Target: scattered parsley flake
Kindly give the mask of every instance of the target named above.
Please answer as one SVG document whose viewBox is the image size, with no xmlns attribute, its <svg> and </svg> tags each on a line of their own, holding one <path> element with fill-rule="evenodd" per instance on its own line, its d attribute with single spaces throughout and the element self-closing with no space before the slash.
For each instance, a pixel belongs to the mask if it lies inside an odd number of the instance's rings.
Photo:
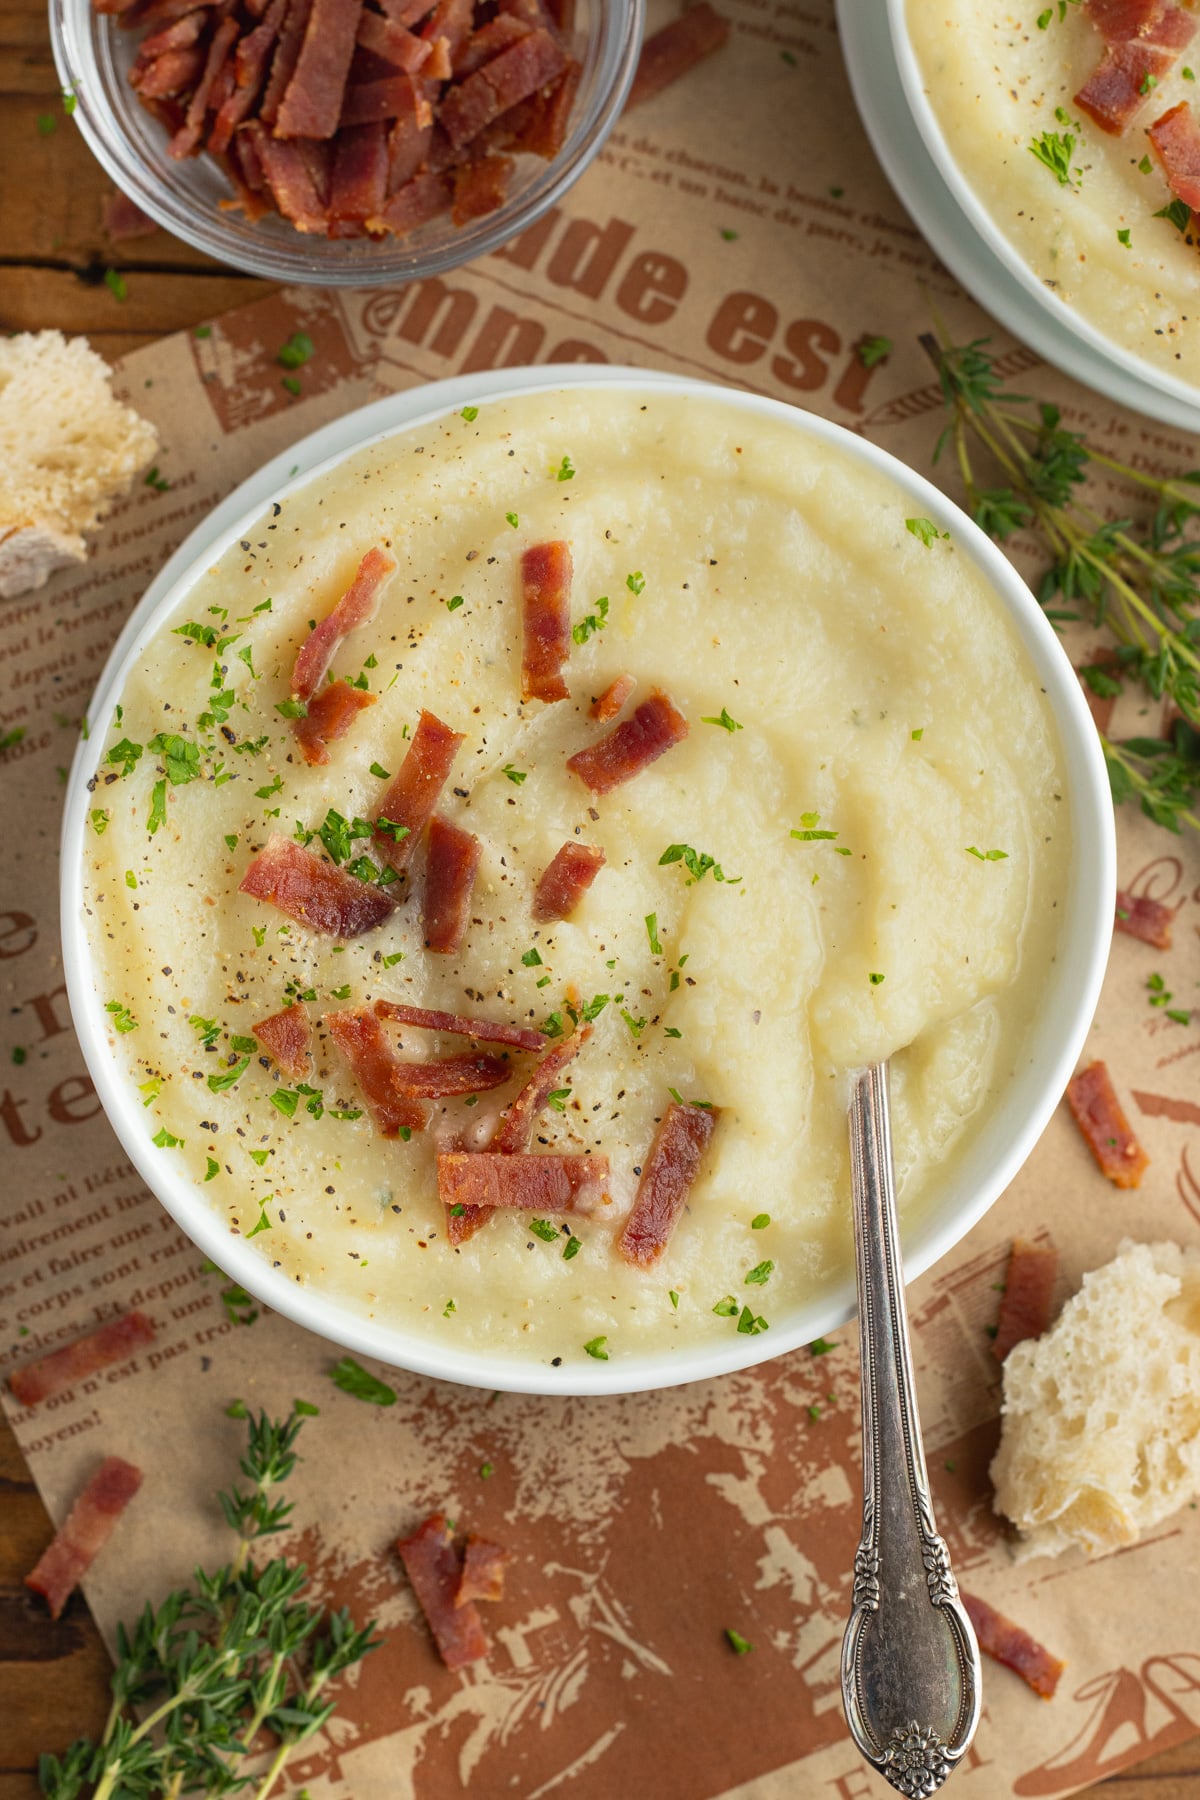
<svg viewBox="0 0 1200 1800">
<path fill-rule="evenodd" d="M 330 1372 L 334 1384 L 345 1393 L 369 1403 L 382 1406 L 395 1404 L 396 1394 L 393 1389 L 366 1370 L 353 1357 L 343 1356 Z"/>
<path fill-rule="evenodd" d="M 885 974 L 878 972 L 869 972 L 868 978 L 871 985 L 875 988 L 884 982 L 885 978 Z"/>
<path fill-rule="evenodd" d="M 467 406 L 462 409 L 460 416 L 468 423 L 474 422 L 478 415 L 479 408 L 475 406 Z"/>
<path fill-rule="evenodd" d="M 1156 218 L 1165 218 L 1181 233 L 1188 232 L 1191 216 L 1191 210 L 1185 201 L 1175 199 L 1152 215 Z"/>
<path fill-rule="evenodd" d="M 1072 186 L 1070 162 L 1076 147 L 1076 139 L 1074 133 L 1045 131 L 1029 145 L 1029 152 L 1052 173 L 1060 186 Z"/>
<path fill-rule="evenodd" d="M 292 1090 L 280 1088 L 273 1091 L 269 1097 L 271 1104 L 287 1118 L 294 1118 L 299 1102 L 299 1094 Z"/>
<path fill-rule="evenodd" d="M 171 483 L 160 475 L 158 467 L 154 465 L 144 478 L 144 485 L 159 493 L 169 491 Z"/>
<path fill-rule="evenodd" d="M 639 570 L 627 575 L 626 580 L 626 587 L 635 595 L 639 595 L 643 592 L 645 585 L 645 577 Z"/>
<path fill-rule="evenodd" d="M 529 967 L 542 966 L 542 959 L 539 952 L 536 948 L 532 948 L 523 954 L 520 960 L 524 966 Z"/>
<path fill-rule="evenodd" d="M 14 1065 L 21 1066 L 25 1064 L 27 1060 L 27 1052 L 24 1047 L 18 1046 L 14 1046 L 11 1054 L 11 1058 Z"/>
<path fill-rule="evenodd" d="M 449 1298 L 443 1310 L 442 1317 L 448 1317 L 456 1313 L 457 1309 L 453 1298 Z M 490 1464 L 488 1467 L 490 1473 Z"/>
<path fill-rule="evenodd" d="M 966 846 L 966 853 L 971 855 L 982 861 L 994 862 L 1008 859 L 1008 853 L 998 849 L 991 849 L 983 851 L 974 846 Z"/>
<path fill-rule="evenodd" d="M 658 936 L 657 925 L 657 916 L 655 912 L 645 916 L 644 921 L 647 933 L 650 951 L 652 955 L 659 956 L 663 955 L 663 948 Z"/>
<path fill-rule="evenodd" d="M 462 595 L 455 595 L 448 599 L 446 603 L 447 611 L 452 612 L 462 607 L 464 603 L 464 599 Z"/>
<path fill-rule="evenodd" d="M 148 834 L 153 836 L 166 820 L 166 779 L 160 779 L 153 785 L 151 806 L 147 821 Z"/>
<path fill-rule="evenodd" d="M 124 302 L 127 298 L 128 290 L 125 278 L 117 269 L 111 267 L 105 270 L 103 279 L 105 284 L 118 302 Z"/>
<path fill-rule="evenodd" d="M 912 729 L 910 736 L 912 741 L 921 741 L 923 737 L 924 727 Z"/>
<path fill-rule="evenodd" d="M 668 1290 L 668 1297 L 671 1305 L 674 1310 L 678 1310 L 680 1295 L 676 1290 Z"/>
<path fill-rule="evenodd" d="M 295 332 L 280 349 L 276 359 L 279 365 L 288 369 L 296 369 L 305 365 L 314 356 L 314 346 L 310 337 L 305 332 Z"/>
<path fill-rule="evenodd" d="M 527 773 L 517 769 L 511 763 L 504 766 L 502 773 L 507 778 L 515 785 L 522 785 L 527 778 Z"/>
<path fill-rule="evenodd" d="M 193 335 L 195 339 L 204 340 L 212 337 L 212 326 L 207 324 L 202 324 L 194 328 Z"/>
<path fill-rule="evenodd" d="M 576 472 L 573 466 L 569 455 L 564 455 L 560 463 L 554 471 L 557 481 L 564 482 L 573 479 Z"/>
<path fill-rule="evenodd" d="M 184 1140 L 171 1133 L 167 1128 L 163 1127 L 153 1137 L 151 1141 L 157 1147 L 163 1148 L 180 1147 L 184 1144 Z"/>
<path fill-rule="evenodd" d="M 216 1159 L 208 1155 L 206 1174 L 204 1178 L 205 1182 L 209 1181 L 216 1177 L 219 1172 L 220 1165 Z"/>
<path fill-rule="evenodd" d="M 733 1627 L 726 1627 L 724 1635 L 734 1653 L 740 1656 L 750 1653 L 753 1649 L 753 1645 Z"/>
<path fill-rule="evenodd" d="M 744 1279 L 747 1284 L 756 1285 L 765 1285 L 774 1271 L 775 1265 L 774 1260 L 766 1259 L 747 1272 Z"/>
<path fill-rule="evenodd" d="M 39 136 L 46 137 L 53 135 L 57 128 L 57 120 L 53 114 L 42 114 L 37 116 L 36 125 Z"/>
<path fill-rule="evenodd" d="M 829 1353 L 837 1348 L 837 1344 L 820 1337 L 809 1344 L 810 1354 L 815 1358 Z"/>
<path fill-rule="evenodd" d="M 733 1295 L 726 1295 L 713 1306 L 712 1310 L 714 1314 L 724 1317 L 736 1317 L 740 1309 L 738 1300 Z"/>
<path fill-rule="evenodd" d="M 231 1067 L 225 1072 L 218 1074 L 210 1074 L 207 1078 L 207 1083 L 210 1090 L 214 1092 L 226 1091 L 236 1083 L 249 1065 L 250 1060 L 249 1056 L 243 1056 Z"/>
<path fill-rule="evenodd" d="M 582 1240 L 576 1236 L 572 1234 L 568 1238 L 563 1250 L 563 1260 L 571 1260 L 578 1254 L 582 1247 Z"/>
<path fill-rule="evenodd" d="M 1126 248 L 1131 248 L 1131 232 L 1129 228 L 1117 230 L 1116 235 L 1119 242 Z"/>
<path fill-rule="evenodd" d="M 369 773 L 373 776 L 379 779 L 390 779 L 390 772 L 385 769 L 377 762 L 373 762 L 370 766 Z"/>
<path fill-rule="evenodd" d="M 519 528 L 519 517 L 517 513 L 513 512 L 506 512 L 505 517 L 508 524 L 514 529 Z"/>
<path fill-rule="evenodd" d="M 724 705 L 719 716 L 702 717 L 700 722 L 709 723 L 722 728 L 731 733 L 744 729 L 742 725 L 731 717 Z"/>
<path fill-rule="evenodd" d="M 770 1215 L 764 1212 L 755 1216 L 751 1223 L 751 1229 L 756 1230 L 763 1229 L 770 1225 L 771 1221 Z"/>
<path fill-rule="evenodd" d="M 572 628 L 572 638 L 576 644 L 583 645 L 591 635 L 603 629 L 607 621 L 609 601 L 607 596 L 602 596 L 595 603 L 596 609 L 594 613 L 588 614 Z"/>
<path fill-rule="evenodd" d="M 285 375 L 281 380 L 281 386 L 294 397 L 299 397 L 302 391 L 301 384 L 298 378 L 293 375 Z"/>
<path fill-rule="evenodd" d="M 76 111 L 77 97 L 73 89 L 64 89 L 62 93 L 62 103 L 64 113 L 70 116 Z"/>
<path fill-rule="evenodd" d="M 720 234 L 723 240 L 728 241 L 733 241 L 737 239 L 739 235 L 736 230 L 728 228 L 720 228 Z"/>
<path fill-rule="evenodd" d="M 891 353 L 894 347 L 891 339 L 885 336 L 873 336 L 862 339 L 857 346 L 857 352 L 860 363 L 867 369 L 872 369 L 888 357 Z"/>
<path fill-rule="evenodd" d="M 105 1003 L 106 1012 L 113 1016 L 114 1028 L 120 1034 L 126 1034 L 131 1032 L 137 1027 L 137 1021 L 127 1006 L 116 1000 Z"/>
<path fill-rule="evenodd" d="M 716 882 L 735 885 L 741 882 L 742 876 L 727 877 L 722 868 L 710 854 L 698 852 L 693 846 L 683 844 L 673 844 L 659 857 L 659 867 L 682 863 L 688 872 L 687 886 L 700 882 L 711 869 Z"/>
<path fill-rule="evenodd" d="M 532 1233 L 545 1242 L 557 1242 L 559 1235 L 558 1227 L 546 1219 L 532 1218 L 529 1227 Z"/>
<path fill-rule="evenodd" d="M 1153 165 L 1148 154 L 1143 156 L 1137 166 L 1140 172 L 1144 174 L 1148 174 L 1152 172 Z"/>
<path fill-rule="evenodd" d="M 569 1087 L 553 1091 L 547 1095 L 547 1103 L 557 1111 L 565 1113 L 567 1100 L 571 1097 L 573 1090 Z"/>
<path fill-rule="evenodd" d="M 905 527 L 908 532 L 919 539 L 924 546 L 929 547 L 939 539 L 949 539 L 950 535 L 949 531 L 940 531 L 929 518 L 920 517 L 905 519 Z"/>
<path fill-rule="evenodd" d="M 584 1344 L 583 1348 L 586 1354 L 597 1360 L 610 1360 L 606 1346 L 608 1341 L 606 1336 L 599 1336 Z"/>
<path fill-rule="evenodd" d="M 272 1225 L 267 1216 L 265 1201 L 261 1203 L 259 1220 L 251 1230 L 246 1234 L 249 1239 L 272 1229 Z"/>
</svg>

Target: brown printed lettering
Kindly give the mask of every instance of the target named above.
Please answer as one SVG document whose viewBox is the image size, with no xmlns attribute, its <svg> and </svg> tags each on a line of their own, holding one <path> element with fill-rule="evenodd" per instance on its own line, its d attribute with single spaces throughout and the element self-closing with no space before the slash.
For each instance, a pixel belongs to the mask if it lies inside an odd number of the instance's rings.
<svg viewBox="0 0 1200 1800">
<path fill-rule="evenodd" d="M 716 354 L 735 364 L 746 364 L 759 360 L 766 350 L 779 322 L 778 310 L 764 297 L 747 291 L 737 291 L 724 298 L 708 329 L 705 340 Z"/>
</svg>

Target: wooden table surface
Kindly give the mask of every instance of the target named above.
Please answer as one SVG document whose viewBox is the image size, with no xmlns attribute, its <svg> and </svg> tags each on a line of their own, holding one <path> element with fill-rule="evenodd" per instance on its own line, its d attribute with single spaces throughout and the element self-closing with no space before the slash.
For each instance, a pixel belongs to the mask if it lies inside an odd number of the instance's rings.
<svg viewBox="0 0 1200 1800">
<path fill-rule="evenodd" d="M 162 232 L 119 246 L 107 242 L 101 226 L 102 203 L 111 186 L 63 110 L 49 45 L 45 8 L 31 0 L 0 0 L 0 331 L 58 329 L 84 333 L 108 359 L 270 292 L 271 284 L 223 268 Z M 20 1582 L 51 1535 L 50 1523 L 7 1424 L 0 1418 L 0 1800 L 36 1800 L 36 1758 L 102 1726 L 107 1710 L 108 1658 L 85 1603 L 77 1596 L 54 1625 Z M 1108 1800 L 1200 1800 L 1200 1738 L 1093 1789 Z M 109 267 L 123 272 L 127 298 L 120 302 L 103 280 Z"/>
</svg>

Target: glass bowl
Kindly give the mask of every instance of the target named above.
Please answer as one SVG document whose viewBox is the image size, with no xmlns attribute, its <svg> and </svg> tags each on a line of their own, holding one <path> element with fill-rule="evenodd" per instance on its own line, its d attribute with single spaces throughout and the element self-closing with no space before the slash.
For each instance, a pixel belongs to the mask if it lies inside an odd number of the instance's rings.
<svg viewBox="0 0 1200 1800">
<path fill-rule="evenodd" d="M 620 112 L 633 76 L 642 40 L 645 0 L 577 0 L 571 40 L 582 71 L 563 148 L 552 161 L 519 156 L 508 201 L 494 212 L 459 229 L 446 216 L 427 223 L 403 238 L 332 240 L 302 233 L 273 213 L 252 224 L 238 211 L 221 209 L 234 193 L 216 161 L 206 154 L 173 162 L 166 154 L 167 132 L 143 105 L 127 80 L 141 34 L 120 29 L 115 18 L 96 13 L 90 0 L 51 0 L 49 11 L 54 59 L 63 90 L 75 93 L 74 119 L 95 156 L 121 190 L 164 229 L 222 262 L 257 275 L 294 283 L 366 287 L 395 283 L 436 274 L 493 251 L 531 225 L 563 196 L 597 153 Z"/>
</svg>

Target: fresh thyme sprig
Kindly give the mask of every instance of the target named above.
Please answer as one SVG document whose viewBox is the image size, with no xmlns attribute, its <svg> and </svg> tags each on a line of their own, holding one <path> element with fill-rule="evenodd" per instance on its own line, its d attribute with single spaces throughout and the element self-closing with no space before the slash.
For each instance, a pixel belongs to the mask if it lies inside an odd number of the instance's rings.
<svg viewBox="0 0 1200 1800">
<path fill-rule="evenodd" d="M 1054 625 L 1086 619 L 1107 629 L 1115 640 L 1108 664 L 1081 671 L 1089 686 L 1101 696 L 1116 696 L 1126 680 L 1140 681 L 1154 698 L 1172 702 L 1178 713 L 1168 737 L 1102 741 L 1115 802 L 1134 797 L 1152 820 L 1176 832 L 1185 824 L 1200 831 L 1200 539 L 1189 531 L 1200 514 L 1200 470 L 1163 480 L 1120 463 L 1062 426 L 1059 408 L 1006 390 L 984 338 L 956 348 L 941 330 L 921 339 L 936 368 L 950 420 L 935 449 L 935 462 L 947 445 L 952 446 L 973 518 L 1000 543 L 1021 527 L 1034 531 L 1050 558 L 1037 595 Z M 1148 517 L 1109 519 L 1090 501 L 1086 484 L 1092 468 L 1103 468 L 1138 488 L 1150 503 Z M 988 487 L 978 479 L 971 451 L 979 446 L 986 452 L 1000 481 Z"/>
<path fill-rule="evenodd" d="M 325 1697 L 326 1686 L 377 1646 L 373 1624 L 357 1630 L 346 1608 L 330 1612 L 303 1599 L 308 1570 L 280 1556 L 256 1568 L 250 1554 L 258 1539 L 285 1529 L 292 1507 L 271 1494 L 295 1469 L 297 1437 L 308 1407 L 299 1402 L 286 1420 L 248 1415 L 248 1447 L 240 1466 L 251 1489 L 220 1494 L 222 1509 L 238 1540 L 234 1560 L 216 1571 L 196 1570 L 193 1586 L 171 1592 L 157 1609 L 148 1603 L 131 1631 L 120 1625 L 109 1717 L 99 1743 L 81 1737 L 61 1756 L 43 1755 L 38 1773 L 44 1800 L 177 1800 L 194 1793 L 268 1800 L 293 1750 L 323 1726 L 337 1703 Z M 245 1765 L 264 1729 L 276 1742 L 269 1764 L 262 1776 L 250 1776 Z"/>
</svg>

